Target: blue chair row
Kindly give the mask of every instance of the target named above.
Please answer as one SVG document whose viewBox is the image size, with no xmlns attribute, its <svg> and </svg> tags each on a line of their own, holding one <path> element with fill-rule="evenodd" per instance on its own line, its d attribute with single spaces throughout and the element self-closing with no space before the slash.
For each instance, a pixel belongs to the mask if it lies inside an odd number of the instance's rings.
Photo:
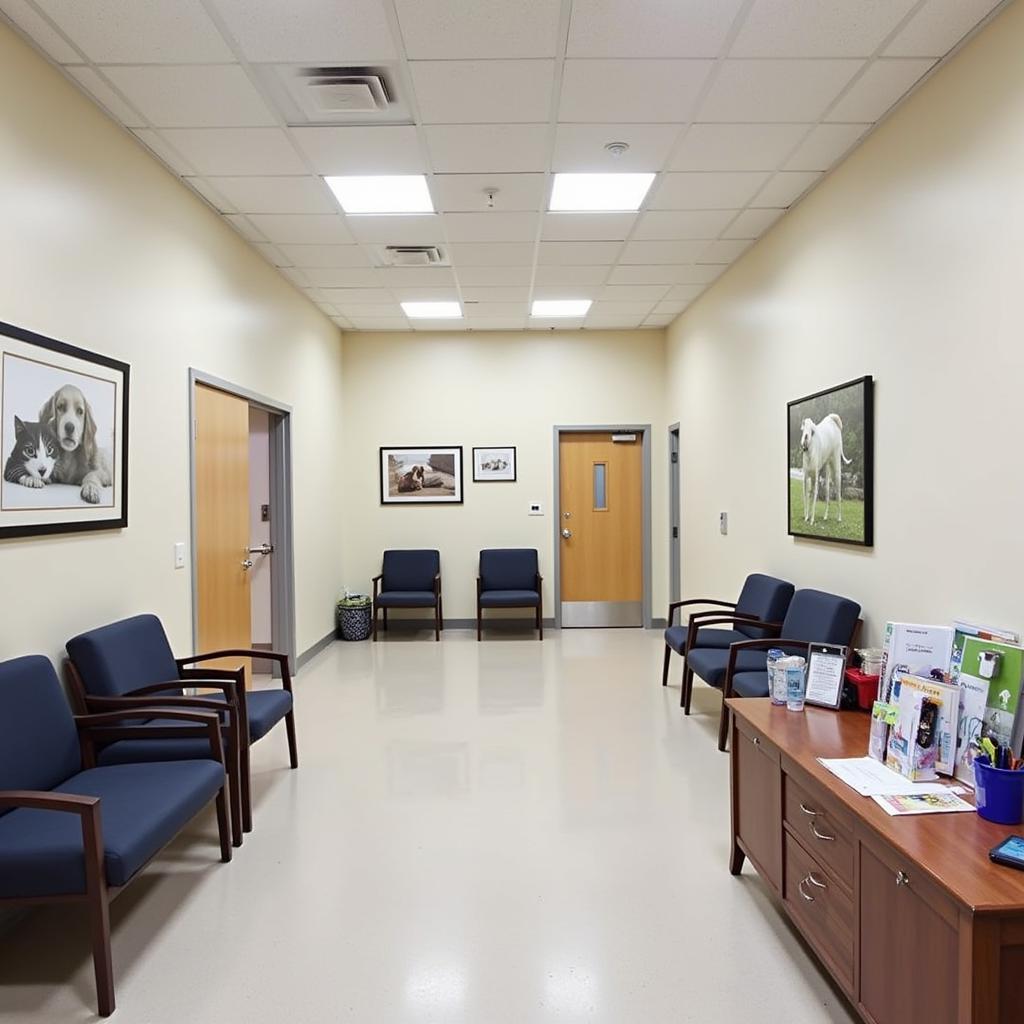
<svg viewBox="0 0 1024 1024">
<path fill-rule="evenodd" d="M 685 659 L 680 704 L 689 715 L 694 674 L 724 693 L 720 717 L 718 745 L 721 751 L 727 748 L 729 714 L 725 700 L 731 697 L 763 697 L 769 694 L 767 650 L 774 647 L 791 651 L 805 650 L 810 643 L 852 646 L 860 626 L 860 605 L 849 599 L 813 589 L 796 590 L 790 582 L 759 574 L 748 576 L 737 602 L 698 600 L 670 604 L 669 625 L 665 632 L 666 649 L 662 683 L 666 685 L 671 651 L 679 652 Z M 691 604 L 715 604 L 719 608 L 691 613 L 685 632 L 672 622 L 675 610 Z"/>
<path fill-rule="evenodd" d="M 421 550 L 389 550 L 384 552 L 381 573 L 373 578 L 372 621 L 372 640 L 377 641 L 379 611 L 383 613 L 383 628 L 387 629 L 389 608 L 434 608 L 435 641 L 444 627 L 439 551 L 431 549 Z M 534 608 L 539 639 L 543 639 L 542 579 L 538 566 L 538 552 L 534 549 L 484 549 L 480 553 L 477 587 L 477 625 L 478 641 L 482 638 L 483 608 Z"/>
</svg>

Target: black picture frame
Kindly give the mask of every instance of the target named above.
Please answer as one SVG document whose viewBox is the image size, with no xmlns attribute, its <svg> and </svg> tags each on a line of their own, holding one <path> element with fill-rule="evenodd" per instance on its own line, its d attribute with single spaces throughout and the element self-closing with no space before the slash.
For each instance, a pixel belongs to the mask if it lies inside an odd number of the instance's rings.
<svg viewBox="0 0 1024 1024">
<path fill-rule="evenodd" d="M 790 536 L 864 547 L 874 546 L 874 379 L 866 375 L 787 403 L 787 531 Z M 852 455 L 849 466 L 842 460 L 839 465 L 838 492 L 849 496 L 842 499 L 839 512 L 847 511 L 847 523 L 840 526 L 836 518 L 825 520 L 816 506 L 823 501 L 830 512 L 833 462 L 827 459 L 814 475 L 813 454 L 808 461 L 801 443 L 804 423 L 809 419 L 819 437 L 826 420 L 839 417 L 839 438 L 843 453 L 848 446 Z M 817 503 L 809 490 L 816 482 L 818 489 Z M 834 437 L 835 431 L 829 426 L 826 433 Z M 855 524 L 849 521 L 850 513 L 855 514 Z"/>
<path fill-rule="evenodd" d="M 392 506 L 415 505 L 461 505 L 464 499 L 463 450 L 462 445 L 394 445 L 379 447 L 379 464 L 380 504 Z M 452 478 L 451 494 L 438 493 L 441 488 L 430 485 L 430 472 L 443 479 Z M 400 482 L 419 466 L 425 471 L 418 481 L 414 478 L 408 482 L 408 489 L 404 489 Z M 392 459 L 397 460 L 397 467 Z"/>
<path fill-rule="evenodd" d="M 498 446 L 481 446 L 473 447 L 471 455 L 472 461 L 472 482 L 492 483 L 517 482 L 517 451 L 516 446 Z M 477 475 L 480 471 L 477 462 L 477 452 L 511 452 L 511 475 Z"/>
<path fill-rule="evenodd" d="M 70 384 L 79 379 L 94 381 L 101 390 L 112 385 L 109 450 L 99 444 L 110 477 L 110 503 L 91 504 L 72 493 L 81 482 L 63 481 L 58 485 L 67 487 L 68 505 L 7 503 L 19 484 L 4 479 L 0 508 L 0 540 L 48 535 L 124 529 L 128 526 L 129 483 L 129 423 L 131 366 L 125 362 L 48 337 L 10 323 L 0 321 L 0 466 L 6 467 L 8 459 L 13 453 L 15 404 L 36 423 L 42 413 L 28 393 L 13 395 L 19 376 L 23 381 L 28 367 L 34 367 L 42 382 L 48 375 L 58 380 L 64 374 Z M 39 487 L 40 497 L 48 495 L 47 487 Z M 87 373 L 88 366 L 96 367 L 96 373 Z"/>
</svg>

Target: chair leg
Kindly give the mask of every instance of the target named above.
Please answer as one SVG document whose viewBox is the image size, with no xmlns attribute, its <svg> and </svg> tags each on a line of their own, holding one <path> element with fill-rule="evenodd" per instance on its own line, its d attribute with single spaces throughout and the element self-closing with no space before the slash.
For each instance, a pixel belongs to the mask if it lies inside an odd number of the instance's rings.
<svg viewBox="0 0 1024 1024">
<path fill-rule="evenodd" d="M 289 711 L 285 718 L 290 760 L 290 765 L 293 770 L 298 768 L 299 764 L 297 748 L 297 744 L 294 715 L 294 711 Z"/>
<path fill-rule="evenodd" d="M 438 601 L 439 627 L 442 632 L 444 629 L 443 596 L 439 594 Z"/>
<path fill-rule="evenodd" d="M 253 829 L 252 814 L 252 803 L 250 757 L 250 748 L 248 744 L 244 744 L 240 752 L 241 764 L 241 789 L 243 830 L 250 833 Z"/>
<path fill-rule="evenodd" d="M 83 818 L 83 838 L 85 859 L 86 891 L 91 921 L 92 947 L 99 1016 L 109 1017 L 115 1011 L 115 998 L 113 976 L 108 892 L 102 840 L 99 830 L 99 818 Z"/>
<path fill-rule="evenodd" d="M 543 623 L 542 606 L 538 604 L 536 612 L 536 627 L 538 631 L 538 638 L 541 642 L 543 639 Z"/>
<path fill-rule="evenodd" d="M 440 641 L 441 619 L 441 610 L 440 601 L 438 600 L 435 604 L 435 641 Z"/>
<path fill-rule="evenodd" d="M 683 671 L 681 679 L 681 684 L 680 707 L 684 709 L 684 713 L 689 715 L 689 692 L 688 688 L 690 672 L 684 661 Z"/>
<path fill-rule="evenodd" d="M 663 668 L 663 674 L 662 685 L 663 687 L 667 686 L 671 652 L 671 648 L 666 644 L 665 648 Z"/>
<path fill-rule="evenodd" d="M 388 631 L 388 609 L 386 606 L 383 610 L 383 629 L 385 632 Z"/>
<path fill-rule="evenodd" d="M 229 822 L 229 817 L 225 792 L 227 785 L 227 781 L 218 793 L 216 799 L 216 809 L 221 852 L 221 860 L 226 863 L 232 861 L 232 834 Z"/>
<path fill-rule="evenodd" d="M 232 842 L 235 847 L 240 847 L 243 842 L 244 826 L 242 805 L 242 768 L 239 750 L 236 742 L 229 743 L 227 772 L 230 813 L 232 828 Z"/>
<path fill-rule="evenodd" d="M 482 608 L 478 602 L 477 611 L 477 639 L 479 643 L 482 639 Z"/>
<path fill-rule="evenodd" d="M 372 641 L 377 642 L 377 629 L 378 609 L 375 603 L 372 608 Z"/>
<path fill-rule="evenodd" d="M 718 744 L 718 750 L 725 752 L 727 749 L 728 733 L 730 721 L 730 708 L 725 704 L 723 696 L 723 701 L 720 716 Z"/>
</svg>

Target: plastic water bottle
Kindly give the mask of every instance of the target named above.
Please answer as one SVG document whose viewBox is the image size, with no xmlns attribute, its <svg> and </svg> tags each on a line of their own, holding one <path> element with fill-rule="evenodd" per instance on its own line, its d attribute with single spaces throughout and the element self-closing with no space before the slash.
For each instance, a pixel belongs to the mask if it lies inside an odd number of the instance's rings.
<svg viewBox="0 0 1024 1024">
<path fill-rule="evenodd" d="M 767 651 L 767 670 L 769 678 L 770 697 L 773 705 L 785 705 L 787 701 L 785 673 L 778 667 L 778 663 L 785 655 L 784 650 L 773 648 Z"/>
<path fill-rule="evenodd" d="M 805 658 L 792 658 L 785 670 L 787 690 L 786 706 L 788 710 L 798 712 L 804 711 L 806 690 Z"/>
</svg>

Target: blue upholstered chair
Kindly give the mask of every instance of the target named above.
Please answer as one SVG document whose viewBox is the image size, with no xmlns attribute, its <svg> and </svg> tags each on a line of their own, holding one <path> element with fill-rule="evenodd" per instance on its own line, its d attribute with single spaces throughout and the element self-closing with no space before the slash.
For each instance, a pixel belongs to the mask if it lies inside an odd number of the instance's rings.
<svg viewBox="0 0 1024 1024">
<path fill-rule="evenodd" d="M 225 796 L 225 772 L 218 719 L 216 714 L 168 709 L 163 713 L 169 728 L 189 725 L 204 730 L 205 748 L 195 760 L 94 766 L 95 742 L 102 737 L 136 735 L 144 731 L 130 726 L 138 711 L 118 711 L 74 718 L 50 661 L 37 655 L 0 663 L 0 903 L 74 902 L 87 904 L 92 920 L 93 955 L 100 1015 L 109 1016 L 115 1006 L 110 940 L 109 901 L 211 801 L 216 801 L 222 861 L 230 861 L 232 851 Z"/>
<path fill-rule="evenodd" d="M 670 660 L 673 651 L 684 656 L 689 649 L 698 648 L 726 649 L 733 643 L 744 640 L 766 638 L 774 631 L 755 622 L 779 624 L 785 615 L 795 589 L 791 583 L 769 576 L 755 573 L 747 576 L 736 603 L 712 599 L 693 599 L 669 604 L 668 625 L 664 633 L 665 645 L 662 686 L 667 685 Z M 713 609 L 691 612 L 685 625 L 674 625 L 675 611 L 688 606 L 708 606 L 719 606 Z M 690 689 L 688 685 L 692 677 L 684 667 L 680 704 L 688 715 L 690 708 Z M 711 620 L 726 628 L 714 628 L 701 624 Z"/>
<path fill-rule="evenodd" d="M 180 707 L 219 712 L 223 719 L 235 845 L 241 845 L 242 833 L 252 829 L 252 810 L 249 748 L 280 722 L 285 720 L 292 769 L 298 766 L 291 674 L 287 656 L 276 652 L 249 650 L 224 650 L 175 659 L 160 619 L 145 613 L 80 634 L 67 643 L 72 682 L 84 710 L 97 711 L 138 707 Z M 111 743 L 98 754 L 101 765 L 140 761 L 192 759 L 204 740 L 193 729 L 175 732 L 158 742 L 133 740 Z M 263 658 L 277 661 L 282 677 L 282 687 L 246 691 L 244 667 L 236 670 L 189 667 L 205 661 L 224 658 Z M 222 691 L 211 695 L 183 696 L 185 686 Z M 160 715 L 147 721 L 152 728 L 162 727 Z"/>
<path fill-rule="evenodd" d="M 388 629 L 388 608 L 434 608 L 435 641 L 440 639 L 440 632 L 443 628 L 443 607 L 441 587 L 440 556 L 437 550 L 419 549 L 415 550 L 386 550 L 383 555 L 382 572 L 373 578 L 373 606 L 372 610 L 373 640 L 377 640 L 378 609 L 383 609 L 383 627 Z"/>
<path fill-rule="evenodd" d="M 738 696 L 768 696 L 769 682 L 766 663 L 767 649 L 775 647 L 795 653 L 805 653 L 809 643 L 833 644 L 850 646 L 854 643 L 859 626 L 860 605 L 850 599 L 811 589 L 796 590 L 777 637 L 736 642 L 726 650 L 706 648 L 692 651 L 687 659 L 688 668 L 714 687 L 723 689 L 723 699 Z M 723 701 L 719 732 L 719 749 L 724 750 L 728 736 L 728 709 Z"/>
<path fill-rule="evenodd" d="M 538 639 L 543 640 L 542 578 L 538 570 L 538 554 L 536 549 L 483 549 L 479 557 L 479 575 L 477 581 L 477 624 L 478 642 L 482 637 L 482 614 L 484 608 L 535 608 L 535 622 L 538 633 Z"/>
</svg>

